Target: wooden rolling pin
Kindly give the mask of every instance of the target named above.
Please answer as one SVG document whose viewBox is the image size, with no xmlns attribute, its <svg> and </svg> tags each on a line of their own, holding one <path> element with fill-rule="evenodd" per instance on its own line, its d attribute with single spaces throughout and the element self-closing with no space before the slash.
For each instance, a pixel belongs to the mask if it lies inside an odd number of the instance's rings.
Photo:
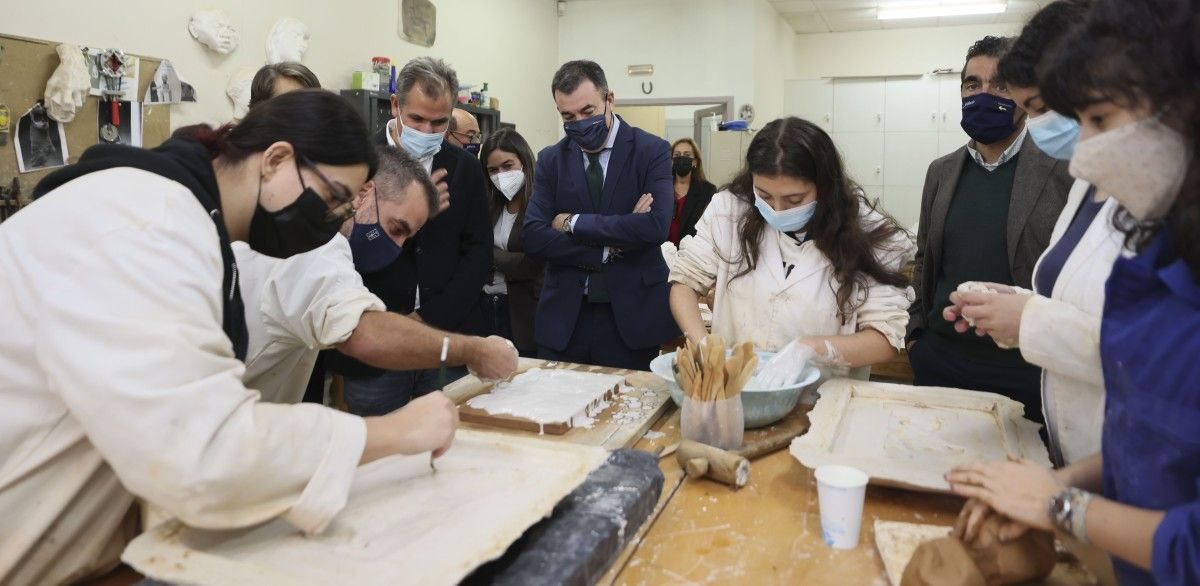
<svg viewBox="0 0 1200 586">
<path fill-rule="evenodd" d="M 750 460 L 772 453 L 789 445 L 793 438 L 807 431 L 810 424 L 806 413 L 790 415 L 767 434 L 753 442 L 743 446 L 735 452 L 726 451 L 696 442 L 686 440 L 671 448 L 667 448 L 663 455 L 667 455 L 673 450 L 680 465 L 690 478 L 708 477 L 736 488 L 744 486 L 749 481 L 750 467 Z"/>
</svg>

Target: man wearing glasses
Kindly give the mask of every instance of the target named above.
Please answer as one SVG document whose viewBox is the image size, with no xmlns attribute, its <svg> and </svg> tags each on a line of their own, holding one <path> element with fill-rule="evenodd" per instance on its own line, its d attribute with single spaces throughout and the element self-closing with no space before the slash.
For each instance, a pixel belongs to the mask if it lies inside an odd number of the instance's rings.
<svg viewBox="0 0 1200 586">
<path fill-rule="evenodd" d="M 479 156 L 482 138 L 476 118 L 471 113 L 455 107 L 449 122 L 447 139 L 450 143 L 462 148 L 475 156 Z"/>
</svg>

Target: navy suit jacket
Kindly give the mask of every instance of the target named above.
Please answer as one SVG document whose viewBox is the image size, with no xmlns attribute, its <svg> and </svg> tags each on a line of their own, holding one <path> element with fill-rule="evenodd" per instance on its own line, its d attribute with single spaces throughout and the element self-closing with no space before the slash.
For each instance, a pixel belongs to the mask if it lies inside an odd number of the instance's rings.
<svg viewBox="0 0 1200 586">
<path fill-rule="evenodd" d="M 533 192 L 526 214 L 524 229 L 526 254 L 546 261 L 547 267 L 536 320 L 535 338 L 538 344 L 560 352 L 567 347 L 585 297 L 585 285 L 589 272 L 604 272 L 618 331 L 627 347 L 636 349 L 653 347 L 680 335 L 670 311 L 668 272 L 659 247 L 667 238 L 674 210 L 674 198 L 669 143 L 621 121 L 611 153 L 602 193 L 600 210 L 593 207 L 585 176 L 584 156 L 580 148 L 567 138 L 545 149 L 538 155 Z M 579 213 L 572 234 L 561 233 L 551 226 L 555 216 L 561 213 Z M 632 210 L 643 193 L 653 194 L 652 211 L 635 215 Z M 605 263 L 602 259 L 605 245 L 620 250 Z"/>
</svg>

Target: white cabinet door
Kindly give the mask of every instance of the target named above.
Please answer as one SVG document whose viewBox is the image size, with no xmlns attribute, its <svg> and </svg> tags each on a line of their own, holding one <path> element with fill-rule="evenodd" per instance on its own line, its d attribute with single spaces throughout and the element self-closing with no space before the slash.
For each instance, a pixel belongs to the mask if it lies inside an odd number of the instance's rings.
<svg viewBox="0 0 1200 586">
<path fill-rule="evenodd" d="M 852 180 L 861 186 L 880 186 L 885 184 L 883 164 L 884 136 L 882 132 L 835 132 L 832 137 L 841 155 L 847 172 Z"/>
<path fill-rule="evenodd" d="M 970 140 L 967 134 L 960 128 L 954 131 L 941 132 L 937 134 L 938 140 L 937 154 L 939 157 L 950 153 L 967 144 Z"/>
<path fill-rule="evenodd" d="M 880 78 L 867 78 L 863 79 L 838 79 L 834 81 L 833 106 L 833 127 L 835 132 L 878 132 L 884 130 L 884 80 Z"/>
<path fill-rule="evenodd" d="M 959 74 L 943 74 L 938 76 L 940 111 L 938 116 L 939 120 L 939 130 L 944 132 L 960 129 L 962 105 L 961 92 L 961 82 Z"/>
<path fill-rule="evenodd" d="M 885 79 L 885 111 L 884 116 L 886 132 L 936 131 L 940 124 L 939 86 L 936 78 L 923 77 L 894 77 Z"/>
<path fill-rule="evenodd" d="M 786 114 L 802 118 L 818 125 L 827 132 L 832 132 L 833 126 L 833 102 L 834 98 L 833 81 L 826 79 L 814 79 L 810 80 L 797 80 L 785 82 L 785 110 Z"/>
<path fill-rule="evenodd" d="M 927 132 L 885 132 L 885 143 L 884 164 L 887 186 L 922 186 L 930 163 L 938 157 L 938 133 Z"/>
<path fill-rule="evenodd" d="M 922 188 L 913 186 L 889 186 L 884 187 L 883 208 L 903 226 L 915 234 L 920 216 L 922 192 Z"/>
</svg>

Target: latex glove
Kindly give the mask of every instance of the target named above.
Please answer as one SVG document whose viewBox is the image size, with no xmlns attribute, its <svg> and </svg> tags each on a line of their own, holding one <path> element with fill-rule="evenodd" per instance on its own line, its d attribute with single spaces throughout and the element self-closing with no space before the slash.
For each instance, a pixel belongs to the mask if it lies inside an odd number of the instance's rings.
<svg viewBox="0 0 1200 586">
<path fill-rule="evenodd" d="M 816 353 L 811 347 L 800 340 L 796 339 L 786 345 L 768 361 L 750 381 L 746 387 L 756 389 L 777 389 L 793 384 L 800 379 L 806 365 L 813 361 L 816 357 Z"/>
<path fill-rule="evenodd" d="M 490 336 L 484 339 L 477 339 L 476 348 L 467 364 L 469 373 L 486 382 L 507 379 L 517 370 L 519 355 L 511 341 L 499 336 Z"/>
</svg>

